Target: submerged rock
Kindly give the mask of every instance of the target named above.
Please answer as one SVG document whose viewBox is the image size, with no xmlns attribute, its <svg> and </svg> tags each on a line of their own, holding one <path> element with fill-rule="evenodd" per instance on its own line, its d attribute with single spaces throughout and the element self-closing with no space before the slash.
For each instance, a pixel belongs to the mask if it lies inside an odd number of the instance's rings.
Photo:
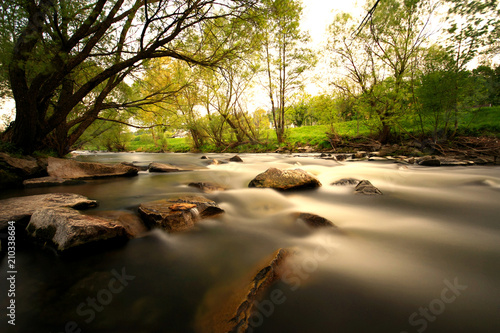
<svg viewBox="0 0 500 333">
<path fill-rule="evenodd" d="M 175 232 L 188 230 L 193 228 L 198 221 L 205 218 L 214 217 L 225 212 L 213 201 L 201 196 L 181 196 L 183 197 L 173 198 L 166 200 L 160 200 L 141 204 L 139 207 L 139 213 L 147 225 L 151 228 L 160 228 L 170 232 Z"/>
<path fill-rule="evenodd" d="M 187 171 L 183 169 L 173 166 L 169 164 L 166 164 L 154 162 L 152 164 L 151 162 L 148 168 L 149 172 L 161 172 L 165 173 L 172 172 Z"/>
<path fill-rule="evenodd" d="M 360 182 L 360 180 L 353 178 L 343 178 L 331 183 L 331 185 L 336 186 L 343 186 L 358 185 Z"/>
<path fill-rule="evenodd" d="M 50 176 L 55 178 L 70 179 L 91 179 L 107 177 L 128 176 L 134 176 L 138 174 L 138 168 L 123 164 L 108 164 L 85 162 L 79 162 L 74 160 L 49 157 L 48 160 L 48 166 L 47 170 Z"/>
<path fill-rule="evenodd" d="M 205 296 L 197 316 L 196 327 L 196 332 L 201 333 L 209 333 L 236 332 L 241 333 L 249 331 L 251 324 L 250 319 L 253 313 L 257 312 L 256 303 L 268 294 L 271 287 L 276 281 L 280 280 L 287 271 L 286 259 L 292 255 L 292 251 L 287 249 L 281 248 L 273 254 L 270 258 L 266 259 L 254 270 L 247 276 L 243 277 L 239 280 L 229 284 L 225 284 L 217 288 L 210 290 Z M 281 291 L 277 290 L 270 293 L 270 297 L 275 298 L 281 298 L 284 296 Z"/>
<path fill-rule="evenodd" d="M 26 229 L 29 236 L 35 238 L 35 241 L 42 244 L 49 243 L 55 246 L 58 251 L 63 252 L 78 247 L 99 242 L 114 240 L 123 240 L 127 238 L 126 232 L 124 227 L 110 220 L 103 218 L 94 216 L 84 215 L 74 209 L 61 207 L 55 208 L 46 208 L 38 210 L 34 212 Z"/>
<path fill-rule="evenodd" d="M 204 161 L 204 164 L 207 165 L 214 165 L 225 164 L 230 163 L 227 161 L 215 159 L 206 159 L 206 161 Z"/>
<path fill-rule="evenodd" d="M 370 181 L 366 180 L 363 180 L 359 182 L 359 183 L 355 188 L 355 193 L 357 194 L 370 195 L 382 195 L 382 192 L 377 188 L 373 185 L 372 185 Z"/>
<path fill-rule="evenodd" d="M 121 162 L 121 164 L 132 167 L 136 168 L 140 171 L 148 171 L 148 166 L 144 165 L 134 164 L 138 162 Z M 134 153 L 133 151 L 129 153 Z"/>
<path fill-rule="evenodd" d="M 272 188 L 280 190 L 287 190 L 308 189 L 320 187 L 321 185 L 318 179 L 301 169 L 285 170 L 275 168 L 271 168 L 266 171 L 258 175 L 249 183 L 248 187 L 267 188 Z"/>
<path fill-rule="evenodd" d="M 197 188 L 206 193 L 210 193 L 218 191 L 223 191 L 227 189 L 227 188 L 221 185 L 215 183 L 209 182 L 192 182 L 188 184 L 188 186 Z"/>
<path fill-rule="evenodd" d="M 37 210 L 45 208 L 68 207 L 78 209 L 84 209 L 97 206 L 97 201 L 88 199 L 88 198 L 81 195 L 70 193 L 52 193 L 50 194 L 46 194 L 12 198 L 0 200 L 0 230 L 1 230 L 7 227 L 7 221 L 13 221 L 20 222 L 25 227 L 28 223 L 29 219 L 33 213 Z"/>
</svg>

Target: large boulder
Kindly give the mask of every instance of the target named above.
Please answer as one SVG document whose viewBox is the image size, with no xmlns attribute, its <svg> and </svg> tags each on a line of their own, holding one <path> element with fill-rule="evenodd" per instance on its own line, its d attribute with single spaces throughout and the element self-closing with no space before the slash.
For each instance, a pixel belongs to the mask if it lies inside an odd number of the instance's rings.
<svg viewBox="0 0 500 333">
<path fill-rule="evenodd" d="M 41 174 L 44 172 L 44 168 L 42 164 L 36 159 L 31 157 L 21 158 L 16 158 L 9 155 L 5 153 L 0 153 L 0 164 L 8 167 L 13 170 L 20 175 L 26 178 Z"/>
<path fill-rule="evenodd" d="M 258 302 L 267 295 L 274 301 L 281 301 L 284 297 L 283 293 L 277 289 L 272 291 L 268 294 L 273 284 L 282 278 L 289 270 L 286 260 L 294 253 L 290 250 L 282 248 L 275 252 L 271 257 L 267 258 L 257 265 L 255 269 L 249 271 L 250 274 L 242 277 L 238 280 L 231 283 L 225 283 L 208 291 L 203 300 L 197 315 L 195 328 L 197 333 L 247 332 L 251 332 L 251 323 L 250 319 L 254 313 L 258 310 L 256 306 Z"/>
<path fill-rule="evenodd" d="M 13 157 L 5 153 L 0 153 L 0 189 L 20 185 L 24 179 L 46 175 L 45 165 L 40 161 L 32 157 L 20 158 Z"/>
<path fill-rule="evenodd" d="M 124 228 L 129 239 L 135 238 L 140 236 L 149 230 L 141 219 L 136 215 L 131 212 L 125 211 L 100 211 L 93 214 L 96 216 L 102 217 L 112 221 L 124 227 Z"/>
<path fill-rule="evenodd" d="M 74 160 L 49 157 L 48 160 L 48 167 L 47 169 L 49 176 L 56 178 L 69 179 L 91 179 L 107 177 L 128 176 L 134 176 L 138 174 L 138 168 L 121 163 L 117 164 L 108 164 L 85 162 L 79 162 Z"/>
<path fill-rule="evenodd" d="M 74 209 L 61 207 L 55 208 L 44 208 L 34 212 L 26 229 L 29 236 L 33 237 L 37 243 L 43 244 L 47 243 L 53 245 L 57 251 L 62 252 L 89 244 L 94 244 L 100 242 L 115 240 L 123 240 L 127 239 L 127 234 L 124 227 L 108 219 L 96 216 L 84 215 Z"/>
<path fill-rule="evenodd" d="M 248 187 L 267 188 L 271 188 L 279 190 L 287 190 L 308 189 L 320 187 L 321 185 L 318 179 L 301 169 L 285 170 L 275 168 L 271 168 L 266 171 L 258 175 L 249 183 Z"/>
<path fill-rule="evenodd" d="M 378 188 L 371 184 L 371 182 L 367 180 L 361 180 L 357 186 L 355 188 L 355 194 L 370 195 L 382 195 L 382 193 Z"/>
<path fill-rule="evenodd" d="M 170 232 L 175 232 L 188 230 L 194 228 L 196 222 L 202 219 L 216 216 L 225 212 L 213 201 L 201 196 L 183 196 L 174 198 L 144 203 L 139 206 L 139 213 L 146 224 L 151 228 L 160 228 Z"/>
<path fill-rule="evenodd" d="M 151 162 L 148 168 L 149 172 L 160 172 L 164 173 L 173 172 L 185 171 L 184 169 L 170 165 L 171 164 L 166 164 L 154 162 L 152 164 Z"/>
<path fill-rule="evenodd" d="M 32 214 L 37 210 L 45 208 L 68 207 L 78 209 L 84 209 L 97 206 L 97 202 L 81 195 L 70 193 L 52 193 L 50 194 L 45 194 L 12 198 L 0 200 L 0 230 L 6 228 L 8 221 L 13 221 L 20 222 L 25 228 Z"/>
</svg>

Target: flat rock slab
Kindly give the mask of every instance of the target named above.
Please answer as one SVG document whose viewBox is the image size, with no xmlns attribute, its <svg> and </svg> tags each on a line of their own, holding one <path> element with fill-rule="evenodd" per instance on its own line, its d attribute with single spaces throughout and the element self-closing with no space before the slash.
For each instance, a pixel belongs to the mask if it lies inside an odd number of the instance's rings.
<svg viewBox="0 0 500 333">
<path fill-rule="evenodd" d="M 23 181 L 23 185 L 28 188 L 42 187 L 46 187 L 66 185 L 76 185 L 85 183 L 85 181 L 81 179 L 67 179 L 59 178 L 48 176 L 49 177 L 34 178 Z"/>
<path fill-rule="evenodd" d="M 38 210 L 34 212 L 26 229 L 29 236 L 35 239 L 35 242 L 43 244 L 47 242 L 55 246 L 58 251 L 63 252 L 78 247 L 92 243 L 121 239 L 127 239 L 126 231 L 124 227 L 108 219 L 95 216 L 84 215 L 72 208 L 58 207 L 56 208 L 46 208 Z"/>
<path fill-rule="evenodd" d="M 140 236 L 149 230 L 141 219 L 136 215 L 131 212 L 125 211 L 99 211 L 94 214 L 94 216 L 102 217 L 112 221 L 124 227 L 125 230 L 129 239 L 136 238 Z"/>
<path fill-rule="evenodd" d="M 246 276 L 232 283 L 220 286 L 208 291 L 203 300 L 197 315 L 196 325 L 196 332 L 201 333 L 251 332 L 251 327 L 250 317 L 257 311 L 256 304 L 259 301 L 268 293 L 273 284 L 284 276 L 288 269 L 286 263 L 287 258 L 294 253 L 290 250 L 282 248 L 278 250 L 270 257 L 264 260 Z M 271 291 L 270 298 L 278 298 L 283 297 L 283 293 L 276 295 L 275 291 Z"/>
<path fill-rule="evenodd" d="M 192 182 L 188 184 L 188 186 L 197 188 L 206 193 L 210 193 L 218 191 L 223 191 L 227 189 L 227 188 L 221 185 L 215 183 L 209 182 Z"/>
<path fill-rule="evenodd" d="M 370 195 L 382 195 L 383 193 L 377 188 L 373 185 L 372 185 L 370 181 L 366 180 L 361 180 L 357 186 L 355 188 L 355 194 Z"/>
<path fill-rule="evenodd" d="M 146 224 L 151 228 L 160 228 L 170 232 L 185 231 L 194 228 L 196 222 L 205 218 L 214 217 L 225 212 L 213 201 L 201 196 L 183 196 L 174 198 L 144 203 L 139 206 L 139 213 Z"/>
<path fill-rule="evenodd" d="M 34 175 L 39 174 L 43 172 L 43 168 L 35 158 L 16 158 L 9 155 L 5 153 L 0 153 L 0 165 L 3 165 L 8 168 L 12 170 L 18 174 L 23 177 L 30 177 Z"/>
<path fill-rule="evenodd" d="M 187 171 L 187 170 L 168 164 L 153 162 L 152 164 L 151 162 L 148 168 L 149 172 L 160 172 L 164 173 L 173 172 Z"/>
<path fill-rule="evenodd" d="M 56 178 L 69 179 L 93 179 L 107 177 L 134 176 L 138 174 L 138 168 L 123 164 L 108 164 L 85 162 L 79 162 L 74 160 L 49 157 L 48 160 L 48 165 L 47 169 L 49 176 Z"/>
<path fill-rule="evenodd" d="M 310 189 L 322 186 L 319 180 L 302 169 L 286 170 L 274 168 L 271 168 L 258 175 L 249 183 L 248 187 L 267 188 L 273 188 L 279 190 L 287 190 Z"/>
<path fill-rule="evenodd" d="M 0 230 L 6 228 L 8 221 L 24 222 L 25 227 L 28 223 L 29 219 L 35 211 L 44 208 L 68 207 L 78 209 L 84 209 L 97 206 L 97 201 L 88 199 L 88 198 L 81 195 L 70 193 L 53 193 L 51 194 L 45 194 L 21 197 L 18 197 L 0 200 Z"/>
</svg>

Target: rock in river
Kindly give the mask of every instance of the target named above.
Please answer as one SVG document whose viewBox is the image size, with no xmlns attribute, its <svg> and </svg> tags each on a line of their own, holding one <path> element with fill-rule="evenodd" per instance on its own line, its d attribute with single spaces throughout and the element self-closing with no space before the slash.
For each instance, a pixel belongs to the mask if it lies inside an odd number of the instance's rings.
<svg viewBox="0 0 500 333">
<path fill-rule="evenodd" d="M 60 186 L 63 185 L 76 185 L 85 183 L 85 181 L 80 179 L 69 179 L 57 178 L 49 176 L 47 177 L 35 178 L 24 180 L 23 183 L 24 186 L 29 188 L 40 187 Z"/>
<path fill-rule="evenodd" d="M 187 171 L 183 169 L 173 166 L 169 164 L 166 164 L 154 162 L 150 164 L 148 168 L 149 172 L 161 172 L 165 173 L 172 172 Z"/>
<path fill-rule="evenodd" d="M 321 185 L 318 179 L 301 169 L 285 170 L 275 168 L 271 168 L 266 171 L 258 175 L 249 183 L 248 187 L 267 188 L 272 188 L 280 190 L 287 190 L 308 189 L 320 187 Z"/>
<path fill-rule="evenodd" d="M 127 234 L 128 238 L 132 239 L 140 236 L 144 233 L 148 231 L 148 229 L 140 218 L 136 215 L 131 212 L 125 211 L 100 211 L 95 213 L 95 217 L 96 216 L 102 217 L 111 220 L 116 223 L 124 227 Z"/>
<path fill-rule="evenodd" d="M 72 179 L 90 179 L 106 177 L 129 176 L 134 176 L 138 174 L 138 168 L 123 164 L 108 164 L 84 162 L 79 162 L 74 160 L 49 157 L 48 160 L 48 166 L 47 170 L 50 176 L 55 178 Z"/>
<path fill-rule="evenodd" d="M 4 153 L 0 153 L 0 189 L 21 185 L 23 180 L 28 178 L 46 176 L 46 167 L 42 160 L 37 160 L 34 158 L 29 157 L 25 158 L 16 158 Z"/>
<path fill-rule="evenodd" d="M 170 232 L 185 231 L 193 228 L 196 222 L 202 219 L 216 216 L 225 212 L 215 202 L 204 197 L 200 196 L 184 196 L 165 200 L 160 200 L 141 204 L 139 207 L 139 213 L 147 225 L 151 228 L 161 228 Z"/>
<path fill-rule="evenodd" d="M 358 185 L 360 182 L 360 180 L 353 178 L 342 178 L 330 184 L 333 186 L 341 186 Z"/>
<path fill-rule="evenodd" d="M 62 252 L 92 243 L 93 244 L 100 242 L 114 240 L 124 240 L 128 238 L 124 227 L 108 219 L 95 216 L 84 215 L 74 209 L 62 207 L 56 208 L 46 208 L 38 210 L 34 212 L 26 229 L 29 236 L 35 238 L 35 241 L 43 244 L 48 243 L 54 245 L 57 250 Z"/>
<path fill-rule="evenodd" d="M 287 258 L 294 253 L 290 250 L 282 248 L 275 252 L 272 257 L 267 258 L 246 276 L 232 283 L 222 285 L 211 290 L 206 294 L 199 311 L 197 315 L 196 325 L 196 332 L 201 333 L 251 332 L 251 321 L 250 319 L 257 309 L 255 304 L 259 301 L 268 293 L 273 284 L 280 279 L 286 273 L 288 268 L 286 262 Z M 281 290 L 277 289 L 270 292 L 271 299 L 283 299 L 284 296 Z"/>
<path fill-rule="evenodd" d="M 328 227 L 332 227 L 337 228 L 331 221 L 318 215 L 309 213 L 293 213 L 292 216 L 296 219 L 301 221 L 307 225 L 312 228 Z"/>
<path fill-rule="evenodd" d="M 355 188 L 355 193 L 357 194 L 370 195 L 382 195 L 382 193 L 378 188 L 371 184 L 371 182 L 367 180 L 363 180 L 359 182 L 359 183 Z"/>
<path fill-rule="evenodd" d="M 0 200 L 0 230 L 6 228 L 8 221 L 14 221 L 19 222 L 25 227 L 28 223 L 30 217 L 35 211 L 44 208 L 68 207 L 78 209 L 84 209 L 97 206 L 97 202 L 81 195 L 70 193 L 53 193 L 49 194 L 45 194 L 21 197 L 18 197 Z"/>
<path fill-rule="evenodd" d="M 437 158 L 434 156 L 424 156 L 418 160 L 418 164 L 424 166 L 441 166 L 441 160 Z"/>
<path fill-rule="evenodd" d="M 206 193 L 209 193 L 217 191 L 223 191 L 227 189 L 227 188 L 221 185 L 215 183 L 209 182 L 192 182 L 188 184 L 188 186 L 197 188 Z"/>
<path fill-rule="evenodd" d="M 243 161 L 240 156 L 236 155 L 234 156 L 230 158 L 229 157 L 229 161 L 236 162 L 243 162 Z"/>
</svg>

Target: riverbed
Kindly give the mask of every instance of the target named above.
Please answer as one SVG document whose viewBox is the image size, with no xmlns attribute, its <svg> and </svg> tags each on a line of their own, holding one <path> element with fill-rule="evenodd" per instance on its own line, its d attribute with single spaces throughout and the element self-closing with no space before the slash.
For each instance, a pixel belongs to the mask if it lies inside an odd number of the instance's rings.
<svg viewBox="0 0 500 333">
<path fill-rule="evenodd" d="M 137 177 L 94 180 L 81 185 L 14 190 L 2 194 L 2 198 L 54 192 L 70 192 L 84 195 L 99 202 L 99 206 L 84 213 L 113 210 L 137 211 L 138 204 L 181 194 L 200 194 L 198 189 L 186 186 L 189 182 L 210 181 L 225 186 L 229 190 L 202 195 L 217 202 L 226 212 L 220 217 L 201 221 L 193 231 L 175 234 L 155 230 L 116 249 L 97 254 L 67 258 L 31 248 L 20 250 L 16 255 L 18 274 L 16 299 L 17 319 L 15 330 L 7 326 L 7 332 L 101 332 L 196 332 L 209 330 L 199 327 L 199 320 L 207 309 L 207 297 L 217 288 L 238 279 L 279 248 L 294 248 L 295 254 L 291 260 L 292 273 L 272 287 L 281 297 L 266 297 L 250 321 L 252 332 L 338 332 L 342 333 L 375 332 L 456 332 L 489 333 L 500 332 L 500 166 L 439 167 L 433 168 L 382 161 L 337 162 L 318 158 L 318 155 L 240 154 L 244 162 L 205 166 L 200 154 L 86 153 L 75 157 L 80 161 L 113 163 L 125 161 L 145 166 L 154 161 L 192 169 L 193 171 L 163 174 L 141 171 Z M 323 185 L 319 189 L 285 193 L 269 189 L 248 188 L 249 181 L 269 167 L 302 169 L 316 176 Z M 381 196 L 356 195 L 352 186 L 331 186 L 332 182 L 347 177 L 368 180 L 383 192 Z M 313 230 L 289 216 L 294 212 L 314 213 L 331 220 L 341 232 L 330 229 Z M 5 257 L 0 264 L 1 291 L 5 290 L 7 263 Z M 231 154 L 207 154 L 210 158 L 227 159 Z M 0 326 L 5 327 L 5 317 Z"/>
</svg>

